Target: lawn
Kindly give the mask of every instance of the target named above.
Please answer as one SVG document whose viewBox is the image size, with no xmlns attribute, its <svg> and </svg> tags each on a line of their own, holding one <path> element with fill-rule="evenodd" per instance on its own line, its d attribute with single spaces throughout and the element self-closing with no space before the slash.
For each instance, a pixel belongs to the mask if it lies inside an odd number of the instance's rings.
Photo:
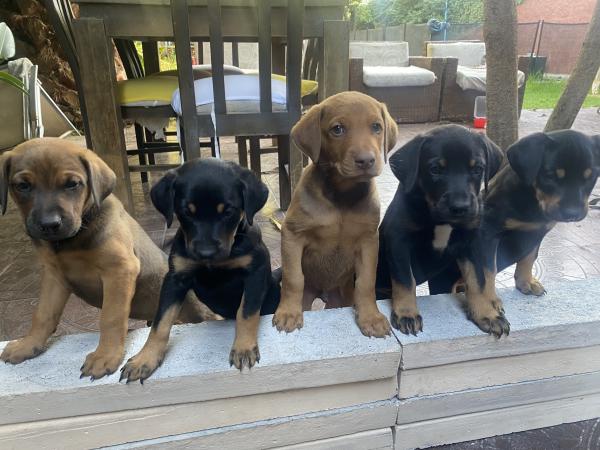
<svg viewBox="0 0 600 450">
<path fill-rule="evenodd" d="M 525 92 L 523 108 L 531 110 L 536 109 L 552 109 L 556 104 L 566 84 L 566 80 L 558 79 L 544 79 L 532 76 L 528 78 L 527 84 Z M 600 95 L 593 95 L 590 93 L 586 98 L 582 107 L 600 107 Z"/>
</svg>

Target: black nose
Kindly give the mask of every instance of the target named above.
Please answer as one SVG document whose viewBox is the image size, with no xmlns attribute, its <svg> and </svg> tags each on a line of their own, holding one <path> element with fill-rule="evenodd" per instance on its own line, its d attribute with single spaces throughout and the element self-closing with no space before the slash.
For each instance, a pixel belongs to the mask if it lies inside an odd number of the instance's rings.
<svg viewBox="0 0 600 450">
<path fill-rule="evenodd" d="M 574 207 L 572 208 L 565 208 L 561 210 L 563 218 L 564 221 L 578 221 L 584 218 L 585 214 L 584 210 L 581 208 Z"/>
<path fill-rule="evenodd" d="M 58 231 L 62 223 L 62 220 L 59 214 L 50 214 L 45 216 L 40 219 L 39 226 L 42 232 L 47 233 L 52 233 Z"/>
<path fill-rule="evenodd" d="M 463 200 L 459 201 L 455 201 L 449 205 L 449 210 L 452 215 L 458 217 L 466 215 L 469 212 L 470 208 L 470 202 L 467 200 Z"/>
<path fill-rule="evenodd" d="M 371 153 L 365 153 L 359 155 L 355 157 L 355 164 L 357 168 L 362 169 L 369 169 L 373 166 L 375 162 L 375 158 L 373 154 Z"/>
</svg>

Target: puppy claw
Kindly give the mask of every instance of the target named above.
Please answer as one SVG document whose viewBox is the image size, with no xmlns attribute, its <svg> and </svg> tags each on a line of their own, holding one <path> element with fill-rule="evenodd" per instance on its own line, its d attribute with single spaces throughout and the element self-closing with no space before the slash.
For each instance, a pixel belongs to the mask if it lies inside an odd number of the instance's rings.
<svg viewBox="0 0 600 450">
<path fill-rule="evenodd" d="M 417 336 L 419 332 L 423 332 L 423 322 L 422 317 L 419 313 L 412 317 L 407 315 L 399 315 L 394 311 L 392 311 L 391 320 L 392 326 L 404 334 L 408 335 L 411 334 Z"/>
<path fill-rule="evenodd" d="M 44 346 L 32 341 L 32 339 L 25 337 L 20 339 L 12 341 L 6 346 L 0 355 L 0 359 L 6 363 L 15 364 L 19 364 L 24 361 L 35 357 L 41 354 L 45 350 Z"/>
<path fill-rule="evenodd" d="M 119 381 L 126 380 L 126 384 L 139 380 L 142 385 L 144 384 L 144 380 L 150 377 L 154 372 L 163 362 L 163 357 L 156 358 L 155 356 L 144 355 L 143 353 L 139 353 L 139 354 L 129 359 L 121 369 L 121 373 Z"/>
<path fill-rule="evenodd" d="M 287 333 L 291 333 L 297 329 L 301 329 L 303 326 L 303 314 L 301 310 L 297 311 L 282 311 L 278 310 L 273 317 L 272 322 L 273 326 L 275 326 L 279 332 L 284 331 Z"/>
<path fill-rule="evenodd" d="M 375 314 L 357 314 L 357 323 L 364 336 L 382 338 L 391 334 L 391 329 L 389 321 L 384 315 L 379 312 Z"/>
<path fill-rule="evenodd" d="M 529 280 L 516 280 L 515 284 L 517 289 L 521 292 L 526 295 L 542 296 L 546 294 L 547 292 L 543 285 L 542 285 L 540 281 L 533 277 Z"/>
<path fill-rule="evenodd" d="M 82 376 L 89 376 L 92 381 L 113 373 L 117 370 L 122 358 L 121 353 L 107 353 L 97 350 L 89 354 L 88 354 L 84 363 L 80 370 Z"/>
<path fill-rule="evenodd" d="M 252 348 L 236 348 L 235 343 L 229 357 L 230 367 L 235 366 L 241 372 L 244 367 L 251 369 L 255 364 L 259 363 L 260 359 L 260 353 L 257 345 Z"/>
<path fill-rule="evenodd" d="M 509 336 L 510 332 L 510 324 L 502 312 L 496 316 L 492 318 L 485 317 L 478 320 L 472 318 L 473 322 L 483 331 L 489 334 L 495 336 L 498 340 L 503 336 Z"/>
</svg>

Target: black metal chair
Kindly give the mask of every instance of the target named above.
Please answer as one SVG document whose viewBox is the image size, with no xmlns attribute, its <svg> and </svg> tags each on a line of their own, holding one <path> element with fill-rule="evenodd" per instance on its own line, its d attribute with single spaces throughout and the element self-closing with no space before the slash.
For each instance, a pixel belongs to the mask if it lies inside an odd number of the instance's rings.
<svg viewBox="0 0 600 450">
<path fill-rule="evenodd" d="M 304 11 L 304 0 L 287 0 L 287 11 L 286 94 L 286 111 L 273 111 L 271 91 L 271 76 L 272 72 L 271 49 L 273 37 L 271 31 L 271 0 L 262 0 L 256 3 L 256 9 L 258 27 L 256 38 L 259 48 L 259 66 L 260 106 L 259 111 L 251 113 L 242 113 L 227 111 L 225 93 L 223 38 L 221 19 L 221 5 L 219 0 L 208 0 L 209 37 L 211 54 L 214 113 L 216 120 L 216 135 L 221 136 L 252 136 L 255 143 L 259 136 L 272 136 L 277 138 L 280 198 L 281 208 L 286 209 L 291 199 L 291 188 L 290 173 L 298 169 L 295 164 L 302 164 L 302 158 L 290 158 L 290 141 L 289 136 L 292 126 L 300 119 L 301 107 L 302 34 Z M 190 48 L 190 37 L 187 0 L 171 0 L 171 7 L 174 31 L 181 103 L 184 146 L 192 156 L 199 154 L 199 136 L 208 137 L 215 135 L 211 114 L 199 114 L 196 108 Z"/>
</svg>

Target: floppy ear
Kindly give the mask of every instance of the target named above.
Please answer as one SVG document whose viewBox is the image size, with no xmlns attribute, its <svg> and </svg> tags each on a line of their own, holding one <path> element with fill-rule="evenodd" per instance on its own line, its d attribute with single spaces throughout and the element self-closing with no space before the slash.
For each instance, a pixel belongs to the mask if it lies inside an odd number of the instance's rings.
<svg viewBox="0 0 600 450">
<path fill-rule="evenodd" d="M 168 227 L 170 227 L 173 221 L 174 207 L 174 183 L 177 176 L 175 170 L 169 170 L 152 188 L 150 194 L 152 202 L 155 207 L 165 218 Z"/>
<path fill-rule="evenodd" d="M 507 150 L 507 154 L 508 160 L 512 168 L 523 182 L 529 185 L 533 184 L 541 167 L 546 144 L 552 139 L 544 133 L 538 132 L 523 138 L 510 146 Z"/>
<path fill-rule="evenodd" d="M 254 173 L 249 170 L 244 168 L 240 168 L 241 170 L 242 193 L 244 202 L 244 210 L 246 219 L 250 225 L 252 225 L 254 216 L 265 204 L 268 198 L 269 191 L 267 187 Z"/>
<path fill-rule="evenodd" d="M 415 185 L 419 169 L 419 163 L 421 150 L 422 146 L 426 139 L 426 136 L 421 135 L 414 138 L 399 149 L 390 157 L 390 166 L 392 171 L 396 177 L 402 184 L 405 192 L 410 192 Z"/>
<path fill-rule="evenodd" d="M 315 164 L 319 159 L 321 147 L 321 128 L 320 124 L 322 111 L 322 106 L 318 105 L 315 105 L 307 112 L 291 130 L 291 137 L 293 141 L 303 153 L 307 155 Z"/>
<path fill-rule="evenodd" d="M 88 180 L 89 189 L 95 205 L 99 206 L 102 202 L 114 189 L 116 182 L 116 175 L 107 165 L 103 160 L 90 150 L 85 150 L 80 159 L 85 169 Z"/>
<path fill-rule="evenodd" d="M 11 158 L 10 151 L 0 156 L 0 215 L 4 215 L 6 213 L 8 198 L 9 177 L 10 171 L 10 166 Z"/>
<path fill-rule="evenodd" d="M 398 136 L 398 129 L 397 125 L 395 121 L 391 116 L 385 104 L 381 103 L 382 108 L 382 112 L 384 133 L 384 150 L 383 148 L 384 161 L 387 162 L 387 156 L 389 152 L 393 149 L 397 142 Z"/>
<path fill-rule="evenodd" d="M 484 182 L 485 190 L 487 191 L 489 182 L 498 171 L 500 168 L 504 159 L 504 154 L 500 148 L 488 136 L 481 134 L 477 134 L 479 138 L 482 142 L 484 147 L 485 159 L 486 164 Z"/>
</svg>

